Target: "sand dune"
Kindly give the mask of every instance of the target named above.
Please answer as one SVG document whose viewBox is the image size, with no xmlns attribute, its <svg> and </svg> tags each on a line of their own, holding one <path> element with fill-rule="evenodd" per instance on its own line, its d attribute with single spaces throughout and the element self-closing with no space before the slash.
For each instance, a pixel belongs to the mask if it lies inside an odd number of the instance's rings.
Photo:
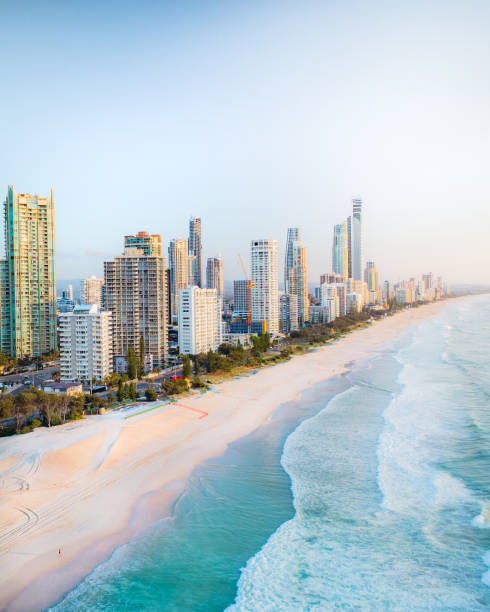
<svg viewBox="0 0 490 612">
<path fill-rule="evenodd" d="M 249 433 L 270 417 L 282 403 L 293 400 L 304 390 L 345 370 L 348 363 L 367 355 L 407 326 L 437 313 L 442 305 L 434 304 L 398 314 L 355 332 L 338 342 L 261 371 L 254 375 L 228 381 L 202 396 L 182 400 L 182 406 L 153 404 L 154 410 L 147 411 L 148 405 L 91 417 L 51 429 L 41 428 L 30 434 L 0 439 L 0 607 L 10 610 L 38 610 L 50 604 L 121 542 L 136 503 L 151 492 L 161 492 L 169 504 L 181 489 L 179 484 L 173 491 L 170 485 L 185 479 L 196 465 L 223 452 L 229 443 Z M 188 407 L 210 413 L 205 418 Z M 49 580 L 39 581 L 47 572 L 51 572 Z M 83 560 L 77 568 L 76 559 Z"/>
</svg>

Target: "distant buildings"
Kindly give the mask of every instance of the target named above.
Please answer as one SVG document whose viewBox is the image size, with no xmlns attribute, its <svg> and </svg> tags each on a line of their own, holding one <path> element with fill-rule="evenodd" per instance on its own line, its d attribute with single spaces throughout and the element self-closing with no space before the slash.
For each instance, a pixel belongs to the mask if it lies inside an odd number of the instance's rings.
<svg viewBox="0 0 490 612">
<path fill-rule="evenodd" d="M 280 328 L 281 332 L 287 334 L 293 331 L 298 330 L 299 326 L 298 305 L 298 295 L 287 293 L 280 296 Z"/>
<path fill-rule="evenodd" d="M 90 381 L 94 378 L 101 381 L 113 371 L 112 334 L 112 312 L 100 312 L 96 304 L 88 305 L 77 305 L 72 313 L 61 314 L 59 318 L 60 338 L 60 373 L 62 381 Z"/>
<path fill-rule="evenodd" d="M 189 277 L 189 285 L 195 285 L 199 287 L 203 287 L 202 278 L 202 246 L 201 223 L 201 217 L 191 217 L 189 224 L 189 229 L 188 252 L 190 258 Z"/>
<path fill-rule="evenodd" d="M 301 241 L 299 228 L 288 228 L 285 264 L 285 290 L 287 294 L 292 294 L 297 296 L 297 308 L 299 325 L 301 326 L 308 321 L 309 316 L 308 273 L 306 259 L 306 249 Z"/>
<path fill-rule="evenodd" d="M 349 278 L 356 280 L 362 280 L 364 267 L 363 263 L 364 259 L 363 244 L 362 203 L 362 199 L 352 199 L 353 209 L 353 214 L 347 219 L 348 227 L 349 255 Z"/>
<path fill-rule="evenodd" d="M 334 226 L 332 259 L 333 263 L 333 273 L 347 279 L 349 273 L 349 247 L 348 230 L 349 226 L 347 220 L 346 222 Z"/>
<path fill-rule="evenodd" d="M 233 280 L 233 318 L 239 318 L 246 319 L 248 314 L 248 285 L 247 280 Z"/>
<path fill-rule="evenodd" d="M 103 302 L 103 291 L 104 279 L 92 276 L 88 278 L 81 280 L 81 303 L 86 304 L 96 304 L 100 310 L 102 310 Z M 128 237 L 124 237 L 126 242 Z"/>
<path fill-rule="evenodd" d="M 54 217 L 54 194 L 52 189 L 47 197 L 27 194 L 18 194 L 13 187 L 9 186 L 4 206 L 5 222 L 5 259 L 0 262 L 0 350 L 14 358 L 41 356 L 57 349 L 55 236 Z"/>
<path fill-rule="evenodd" d="M 251 248 L 252 278 L 254 282 L 254 286 L 251 291 L 251 305 L 252 321 L 264 321 L 266 325 L 266 331 L 272 335 L 279 333 L 279 305 L 278 282 L 277 245 L 277 240 L 255 240 L 251 242 Z"/>
<path fill-rule="evenodd" d="M 154 366 L 161 367 L 166 363 L 168 352 L 168 310 L 167 271 L 166 258 L 160 255 L 145 255 L 144 249 L 133 247 L 126 247 L 123 255 L 115 257 L 114 261 L 104 263 L 105 308 L 112 312 L 113 326 L 113 355 L 118 356 L 126 356 L 130 346 L 138 350 L 143 337 L 145 348 L 145 355 L 150 355 Z"/>
<path fill-rule="evenodd" d="M 178 312 L 178 302 L 180 290 L 185 288 L 191 284 L 190 279 L 188 244 L 186 239 L 180 238 L 171 240 L 168 251 L 169 257 L 170 279 L 171 285 L 172 315 L 176 316 Z"/>
<path fill-rule="evenodd" d="M 224 296 L 224 276 L 223 261 L 221 256 L 208 258 L 207 263 L 206 271 L 207 289 L 217 289 L 218 300 L 222 301 Z"/>
<path fill-rule="evenodd" d="M 221 310 L 216 289 L 202 289 L 196 286 L 180 289 L 178 322 L 179 328 L 179 341 L 180 353 L 194 355 L 211 350 L 216 351 L 221 341 Z"/>
<path fill-rule="evenodd" d="M 138 248 L 147 256 L 162 256 L 162 241 L 161 236 L 157 234 L 151 235 L 145 231 L 140 231 L 134 236 L 130 235 L 124 237 L 124 248 L 134 247 Z"/>
</svg>

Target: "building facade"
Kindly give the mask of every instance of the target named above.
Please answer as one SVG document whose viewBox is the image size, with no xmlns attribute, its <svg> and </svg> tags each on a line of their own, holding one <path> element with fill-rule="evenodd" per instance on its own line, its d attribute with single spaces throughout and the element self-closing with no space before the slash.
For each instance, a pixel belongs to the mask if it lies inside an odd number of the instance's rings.
<svg viewBox="0 0 490 612">
<path fill-rule="evenodd" d="M 239 318 L 246 319 L 248 314 L 248 284 L 246 280 L 233 280 L 233 318 Z"/>
<path fill-rule="evenodd" d="M 168 251 L 169 255 L 168 261 L 169 261 L 171 287 L 170 288 L 172 304 L 171 309 L 174 316 L 178 313 L 178 302 L 180 290 L 186 288 L 191 284 L 189 277 L 190 272 L 189 267 L 189 261 L 188 244 L 186 239 L 181 238 L 171 240 Z"/>
<path fill-rule="evenodd" d="M 281 295 L 280 300 L 280 326 L 281 332 L 287 334 L 293 331 L 298 330 L 299 326 L 298 305 L 298 296 L 294 294 L 289 293 Z"/>
<path fill-rule="evenodd" d="M 224 276 L 223 261 L 221 256 L 208 258 L 207 263 L 206 271 L 207 289 L 217 289 L 218 299 L 222 301 L 224 296 Z"/>
<path fill-rule="evenodd" d="M 56 350 L 57 345 L 56 291 L 55 229 L 54 222 L 54 193 L 52 189 L 47 197 L 18 193 L 10 185 L 4 205 L 5 225 L 5 260 L 0 264 L 2 296 L 1 300 L 2 318 L 0 343 L 3 350 L 14 358 L 40 356 Z M 8 307 L 8 317 L 4 322 L 3 317 Z"/>
<path fill-rule="evenodd" d="M 309 318 L 308 272 L 306 258 L 306 249 L 301 240 L 300 232 L 299 228 L 289 228 L 287 236 L 286 259 L 285 263 L 286 293 L 297 295 L 298 321 L 301 327 Z"/>
<path fill-rule="evenodd" d="M 196 286 L 180 289 L 178 322 L 179 330 L 179 341 L 180 353 L 194 355 L 212 350 L 216 351 L 221 342 L 221 312 L 216 289 L 203 289 Z"/>
<path fill-rule="evenodd" d="M 100 312 L 96 304 L 88 305 L 76 305 L 72 313 L 61 314 L 59 318 L 60 338 L 60 373 L 62 381 L 90 381 L 94 378 L 98 380 L 104 380 L 113 370 L 112 335 L 112 312 Z"/>
<path fill-rule="evenodd" d="M 143 249 L 128 247 L 121 256 L 117 256 L 113 261 L 104 263 L 105 308 L 112 312 L 113 328 L 113 355 L 126 355 L 131 345 L 138 353 L 141 337 L 143 337 L 146 355 L 151 355 L 156 368 L 164 366 L 168 356 L 168 333 L 167 272 L 166 257 L 145 255 Z"/>
<path fill-rule="evenodd" d="M 133 247 L 141 249 L 144 255 L 151 256 L 162 256 L 162 240 L 160 235 L 151 235 L 145 231 L 141 231 L 133 236 L 125 236 L 124 241 L 124 248 Z"/>
<path fill-rule="evenodd" d="M 363 280 L 364 260 L 363 230 L 362 217 L 362 199 L 352 199 L 353 213 L 348 219 L 349 261 L 349 278 L 356 280 Z"/>
<path fill-rule="evenodd" d="M 201 221 L 201 217 L 191 217 L 189 223 L 189 229 L 188 252 L 189 256 L 194 257 L 191 260 L 191 268 L 190 272 L 189 285 L 195 285 L 199 287 L 203 287 L 202 278 L 202 242 Z"/>
<path fill-rule="evenodd" d="M 269 334 L 274 335 L 279 332 L 279 304 L 278 281 L 277 244 L 277 240 L 271 240 L 265 239 L 251 241 L 251 248 L 252 278 L 254 285 L 251 291 L 251 307 L 252 321 L 264 321 L 266 325 L 266 329 Z"/>
<path fill-rule="evenodd" d="M 344 223 L 335 225 L 334 228 L 333 241 L 332 264 L 333 273 L 347 279 L 349 273 L 349 252 L 348 248 L 349 244 L 348 235 L 348 223 L 346 220 Z"/>
<path fill-rule="evenodd" d="M 92 276 L 88 278 L 81 280 L 81 303 L 86 304 L 96 304 L 100 310 L 102 310 L 103 304 L 103 291 L 104 279 Z"/>
</svg>

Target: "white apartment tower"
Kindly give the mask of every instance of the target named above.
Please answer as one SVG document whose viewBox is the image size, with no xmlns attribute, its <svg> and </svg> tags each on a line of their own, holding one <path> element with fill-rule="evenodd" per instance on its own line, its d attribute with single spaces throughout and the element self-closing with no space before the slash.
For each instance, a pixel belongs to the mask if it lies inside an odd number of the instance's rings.
<svg viewBox="0 0 490 612">
<path fill-rule="evenodd" d="M 288 294 L 281 295 L 280 300 L 280 323 L 281 331 L 286 334 L 292 331 L 298 330 L 299 327 L 298 322 L 298 296 L 290 293 Z"/>
<path fill-rule="evenodd" d="M 83 279 L 81 282 L 81 300 L 82 304 L 96 304 L 100 311 L 102 308 L 102 288 L 104 284 L 104 278 L 97 278 L 96 276 L 92 276 L 89 278 Z"/>
<path fill-rule="evenodd" d="M 278 282 L 277 240 L 262 239 L 264 240 L 255 240 L 251 242 L 251 260 L 252 278 L 254 285 L 251 291 L 251 301 L 252 321 L 265 321 L 268 334 L 274 335 L 279 332 L 279 305 Z"/>
<path fill-rule="evenodd" d="M 334 227 L 332 260 L 333 262 L 333 273 L 347 279 L 349 273 L 349 255 L 348 246 L 349 242 L 348 237 L 348 223 L 346 220 L 344 223 L 335 225 Z"/>
<path fill-rule="evenodd" d="M 61 380 L 65 382 L 74 381 L 90 381 L 94 378 L 101 381 L 113 371 L 112 338 L 112 312 L 100 312 L 96 304 L 89 305 L 83 304 L 75 306 L 73 312 L 61 314 L 59 318 L 60 338 L 59 346 L 60 350 L 60 368 Z"/>
<path fill-rule="evenodd" d="M 216 351 L 221 341 L 221 311 L 216 289 L 202 289 L 196 286 L 181 289 L 179 295 L 179 310 L 178 317 L 180 353 L 194 355 L 212 350 Z"/>
<path fill-rule="evenodd" d="M 191 267 L 189 264 L 188 244 L 186 239 L 181 238 L 179 239 L 174 239 L 170 242 L 168 251 L 169 255 L 168 262 L 170 270 L 170 279 L 171 287 L 170 287 L 172 306 L 172 314 L 175 315 L 178 311 L 178 300 L 180 290 L 189 286 L 190 280 Z"/>
</svg>

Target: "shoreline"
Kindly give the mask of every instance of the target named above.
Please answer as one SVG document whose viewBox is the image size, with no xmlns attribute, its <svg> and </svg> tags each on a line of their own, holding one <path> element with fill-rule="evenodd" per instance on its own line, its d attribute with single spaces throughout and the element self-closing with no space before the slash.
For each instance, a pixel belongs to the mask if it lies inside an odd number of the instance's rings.
<svg viewBox="0 0 490 612">
<path fill-rule="evenodd" d="M 188 477 L 196 466 L 223 454 L 229 444 L 244 437 L 268 421 L 283 403 L 296 399 L 308 387 L 348 371 L 352 364 L 387 343 L 408 327 L 438 314 L 454 300 L 434 303 L 400 313 L 354 331 L 339 341 L 258 371 L 254 376 L 247 375 L 225 381 L 219 387 L 200 396 L 181 399 L 190 406 L 163 405 L 128 420 L 121 415 L 90 417 L 76 424 L 63 425 L 62 441 L 58 451 L 53 439 L 58 432 L 47 430 L 38 434 L 37 438 L 56 433 L 41 453 L 36 470 L 26 489 L 5 492 L 5 479 L 2 482 L 0 508 L 22 496 L 29 498 L 29 507 L 37 518 L 15 526 L 17 534 L 6 549 L 4 524 L 0 528 L 0 555 L 3 557 L 2 610 L 38 610 L 56 603 L 100 563 L 108 559 L 116 548 L 130 540 L 155 521 L 171 517 L 172 506 L 185 486 Z M 60 490 L 70 489 L 64 500 L 66 512 L 51 526 L 49 520 L 50 503 L 59 506 Z M 95 526 L 87 515 L 100 519 L 100 508 L 116 508 L 123 511 Z M 192 411 L 195 402 L 209 412 L 209 417 L 201 421 Z M 52 465 L 49 455 L 60 453 L 65 460 L 64 469 L 59 469 L 59 461 Z M 52 541 L 55 533 L 58 541 L 68 542 L 64 547 L 62 559 L 58 555 L 58 546 Z M 86 480 L 97 479 L 102 487 L 92 486 L 88 492 Z M 19 455 L 18 444 L 12 444 L 10 459 Z M 5 460 L 5 448 L 8 444 L 0 444 L 0 464 Z M 15 466 L 6 470 L 7 478 L 16 478 Z M 58 482 L 71 475 L 75 483 L 69 482 L 64 487 Z M 39 485 L 51 483 L 51 496 Z M 77 454 L 72 470 L 66 469 Z M 22 564 L 22 554 L 32 558 Z M 36 521 L 28 530 L 29 522 Z"/>
</svg>

